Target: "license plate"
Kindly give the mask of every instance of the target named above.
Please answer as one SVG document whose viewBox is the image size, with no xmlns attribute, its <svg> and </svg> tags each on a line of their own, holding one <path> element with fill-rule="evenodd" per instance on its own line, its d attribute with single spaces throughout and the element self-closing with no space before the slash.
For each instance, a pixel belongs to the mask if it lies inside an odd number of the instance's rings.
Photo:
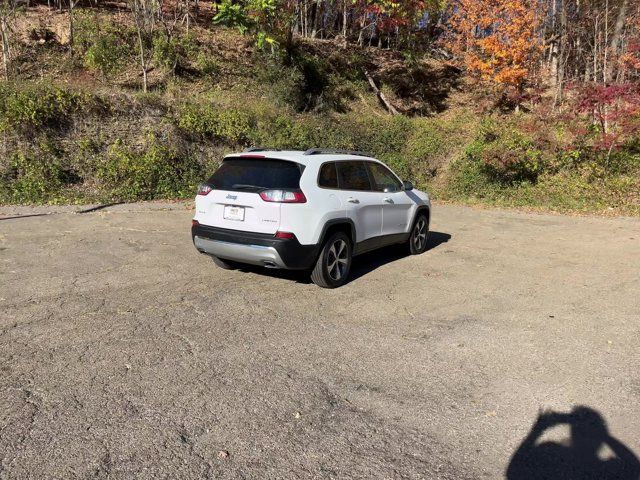
<svg viewBox="0 0 640 480">
<path fill-rule="evenodd" d="M 224 219 L 236 221 L 244 221 L 245 215 L 245 208 L 243 207 L 234 206 L 226 205 L 224 208 Z"/>
</svg>

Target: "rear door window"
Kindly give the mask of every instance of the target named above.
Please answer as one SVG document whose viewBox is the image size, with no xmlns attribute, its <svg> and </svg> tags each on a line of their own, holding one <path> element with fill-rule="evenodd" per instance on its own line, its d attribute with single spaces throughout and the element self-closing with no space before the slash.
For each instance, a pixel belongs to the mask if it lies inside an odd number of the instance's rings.
<svg viewBox="0 0 640 480">
<path fill-rule="evenodd" d="M 336 166 L 334 162 L 323 164 L 320 170 L 318 178 L 318 183 L 319 187 L 323 188 L 338 189 L 338 180 Z"/>
<path fill-rule="evenodd" d="M 345 161 L 336 163 L 339 188 L 345 190 L 371 191 L 372 187 L 368 172 L 364 162 L 362 161 Z"/>
<path fill-rule="evenodd" d="M 302 165 L 293 162 L 275 159 L 260 159 L 230 158 L 225 160 L 219 168 L 207 182 L 215 188 L 221 190 L 244 191 L 260 191 L 266 189 L 299 189 L 301 175 L 303 169 Z"/>
</svg>

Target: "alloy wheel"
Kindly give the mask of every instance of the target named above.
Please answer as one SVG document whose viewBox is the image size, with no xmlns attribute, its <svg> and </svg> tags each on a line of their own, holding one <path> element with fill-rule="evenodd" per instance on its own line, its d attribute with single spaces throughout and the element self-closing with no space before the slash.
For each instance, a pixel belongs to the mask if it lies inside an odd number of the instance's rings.
<svg viewBox="0 0 640 480">
<path fill-rule="evenodd" d="M 427 230 L 427 224 L 425 218 L 421 217 L 416 224 L 414 230 L 413 235 L 413 239 L 414 247 L 417 251 L 421 251 L 426 244 Z"/>
<path fill-rule="evenodd" d="M 329 276 L 335 281 L 341 280 L 347 270 L 348 264 L 348 247 L 345 241 L 340 238 L 333 243 L 326 256 L 326 266 Z"/>
</svg>

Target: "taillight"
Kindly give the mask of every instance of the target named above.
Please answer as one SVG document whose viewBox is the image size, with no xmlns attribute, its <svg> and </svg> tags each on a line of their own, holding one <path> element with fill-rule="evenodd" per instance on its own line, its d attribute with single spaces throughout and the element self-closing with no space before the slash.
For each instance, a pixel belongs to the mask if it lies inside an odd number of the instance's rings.
<svg viewBox="0 0 640 480">
<path fill-rule="evenodd" d="M 267 202 L 286 203 L 306 203 L 307 200 L 305 196 L 302 191 L 274 190 L 267 190 L 260 192 L 260 196 L 263 200 Z"/>
<path fill-rule="evenodd" d="M 200 225 L 199 222 L 200 221 L 198 221 L 194 219 L 193 221 L 192 219 L 192 227 L 196 227 Z"/>
<path fill-rule="evenodd" d="M 201 195 L 205 196 L 209 194 L 213 189 L 211 186 L 204 184 L 203 184 L 199 186 L 197 193 L 197 195 Z"/>
<path fill-rule="evenodd" d="M 289 232 L 277 231 L 275 235 L 276 238 L 285 239 L 294 239 L 295 237 L 295 235 L 294 234 Z"/>
</svg>

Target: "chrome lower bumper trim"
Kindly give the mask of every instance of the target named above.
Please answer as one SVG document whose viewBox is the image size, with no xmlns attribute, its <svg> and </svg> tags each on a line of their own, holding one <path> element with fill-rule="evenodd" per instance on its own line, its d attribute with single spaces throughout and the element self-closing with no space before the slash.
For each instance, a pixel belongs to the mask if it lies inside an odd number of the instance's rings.
<svg viewBox="0 0 640 480">
<path fill-rule="evenodd" d="M 197 249 L 201 251 L 223 259 L 235 261 L 248 264 L 271 267 L 286 268 L 286 267 L 279 254 L 275 248 L 271 247 L 256 245 L 249 245 L 219 241 L 195 236 L 194 243 Z"/>
</svg>

